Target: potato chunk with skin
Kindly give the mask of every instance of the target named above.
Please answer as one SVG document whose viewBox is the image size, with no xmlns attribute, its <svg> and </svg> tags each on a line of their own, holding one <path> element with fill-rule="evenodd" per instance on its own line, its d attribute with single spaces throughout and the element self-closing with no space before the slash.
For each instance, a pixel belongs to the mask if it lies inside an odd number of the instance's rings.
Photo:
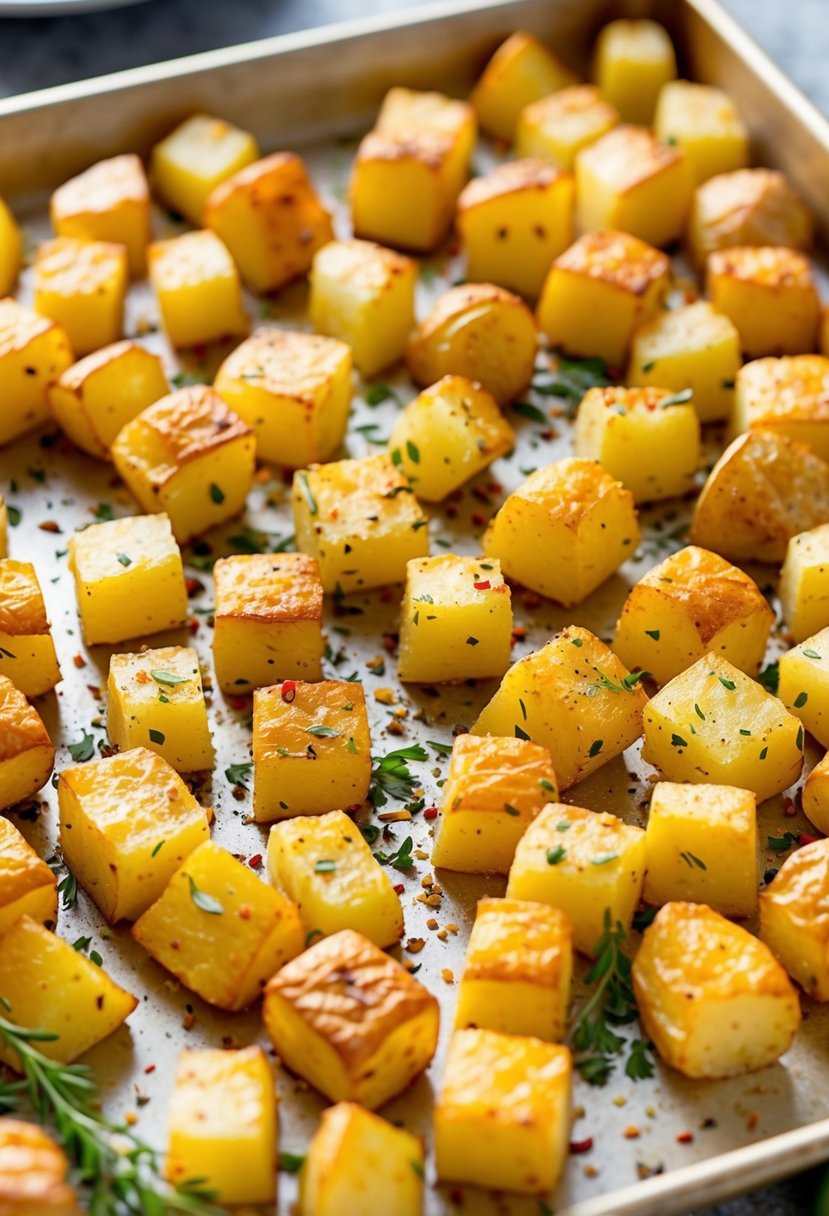
<svg viewBox="0 0 829 1216">
<path fill-rule="evenodd" d="M 795 641 L 801 642 L 829 625 L 829 524 L 823 524 L 791 538 L 787 549 L 778 590 L 784 620 Z"/>
<path fill-rule="evenodd" d="M 564 791 L 620 753 L 640 736 L 647 699 L 637 676 L 632 676 L 607 646 L 588 630 L 570 625 L 539 650 L 514 663 L 472 727 L 472 734 L 523 738 L 528 737 L 549 749 L 560 787 Z"/>
<path fill-rule="evenodd" d="M 174 874 L 161 896 L 135 923 L 131 933 L 152 958 L 208 1003 L 229 1011 L 242 1010 L 256 1000 L 275 971 L 302 951 L 304 935 L 297 907 L 284 895 L 263 882 L 244 864 L 210 840 L 200 845 Z"/>
<path fill-rule="evenodd" d="M 165 203 L 183 215 L 194 225 L 202 224 L 205 203 L 214 189 L 229 177 L 258 159 L 259 151 L 253 135 L 221 119 L 198 113 L 185 120 L 153 148 L 151 156 L 151 177 L 153 187 Z"/>
<path fill-rule="evenodd" d="M 811 823 L 825 834 L 829 834 L 829 755 L 825 755 L 812 769 L 802 789 L 802 808 Z"/>
<path fill-rule="evenodd" d="M 520 157 L 534 157 L 549 161 L 565 170 L 571 170 L 579 151 L 605 134 L 619 122 L 619 113 L 602 95 L 600 90 L 590 85 L 573 85 L 539 99 L 526 106 L 519 115 L 516 133 L 516 154 Z"/>
<path fill-rule="evenodd" d="M 533 373 L 537 339 L 535 323 L 531 312 L 519 297 L 492 284 L 472 283 L 451 288 L 438 298 L 431 312 L 410 337 L 406 350 L 406 360 L 409 371 L 416 384 L 426 387 L 448 374 L 461 375 L 480 382 L 502 406 L 519 396 L 529 384 Z"/>
<path fill-rule="evenodd" d="M 184 1049 L 180 1055 L 168 1113 L 169 1128 L 164 1176 L 173 1186 L 194 1178 L 203 1179 L 204 1188 L 214 1193 L 216 1203 L 229 1205 L 274 1203 L 277 1180 L 277 1098 L 273 1071 L 262 1048 L 254 1044 L 234 1051 L 221 1048 Z"/>
<path fill-rule="evenodd" d="M 43 1054 L 62 1063 L 70 1063 L 115 1031 L 138 1005 L 137 999 L 110 979 L 103 967 L 96 965 L 65 941 L 25 914 L 0 939 L 0 989 L 7 1003 L 3 1016 L 17 1025 L 54 1033 L 54 1039 L 43 1039 L 36 1045 Z M 18 1071 L 17 1055 L 10 1047 L 0 1044 L 0 1061 Z"/>
<path fill-rule="evenodd" d="M 654 121 L 655 134 L 664 142 L 678 144 L 686 152 L 692 168 L 695 186 L 719 174 L 740 170 L 747 166 L 749 157 L 748 133 L 732 98 L 724 91 L 715 87 L 681 80 L 667 83 L 659 94 Z"/>
<path fill-rule="evenodd" d="M 249 332 L 248 318 L 244 308 L 238 271 L 226 247 L 214 233 L 207 230 L 199 230 L 154 243 L 149 248 L 149 270 L 166 334 L 174 348 L 184 348 L 205 344 Z"/>
<path fill-rule="evenodd" d="M 315 683 L 292 681 L 255 691 L 253 709 L 253 752 L 254 772 L 253 817 L 259 822 L 323 813 L 362 803 L 367 796 L 371 772 L 371 743 L 363 687 L 357 682 L 326 680 Z"/>
<path fill-rule="evenodd" d="M 57 895 L 56 878 L 49 865 L 41 859 L 25 838 L 9 820 L 0 815 L 0 934 L 4 933 L 24 914 L 52 929 L 57 922 Z"/>
<path fill-rule="evenodd" d="M 666 1063 L 691 1079 L 709 1079 L 741 1075 L 770 1065 L 789 1049 L 801 1021 L 799 998 L 785 972 L 765 944 L 704 905 L 674 902 L 664 905 L 646 932 L 632 968 L 634 991 L 645 1031 Z"/>
<path fill-rule="evenodd" d="M 779 247 L 743 247 L 716 250 L 708 256 L 706 272 L 707 290 L 713 306 L 731 319 L 738 331 L 744 355 L 751 360 L 765 355 L 797 354 L 816 350 L 820 317 L 820 301 L 808 258 L 798 251 Z"/>
<path fill-rule="evenodd" d="M 697 268 L 704 268 L 708 255 L 715 250 L 738 246 L 780 246 L 806 250 L 812 243 L 813 221 L 809 212 L 781 172 L 764 168 L 751 168 L 718 175 L 699 187 L 694 193 L 688 227 L 688 243 Z"/>
<path fill-rule="evenodd" d="M 45 726 L 37 711 L 29 704 L 24 695 L 6 676 L 0 675 L 0 810 L 4 810 L 32 796 L 46 784 L 54 766 L 55 750 Z"/>
<path fill-rule="evenodd" d="M 324 592 L 338 595 L 404 581 L 408 560 L 428 555 L 428 520 L 405 479 L 385 453 L 356 460 L 345 460 L 300 471 L 294 475 L 292 501 L 297 549 L 319 560 Z"/>
<path fill-rule="evenodd" d="M 531 33 L 519 30 L 506 39 L 496 50 L 487 64 L 470 97 L 482 129 L 487 134 L 506 141 L 512 141 L 521 112 L 529 104 L 574 84 L 576 79 L 572 71 L 559 61 L 555 55 Z"/>
<path fill-rule="evenodd" d="M 373 1111 L 402 1090 L 429 1065 L 436 1048 L 439 1016 L 438 1001 L 406 969 L 358 932 L 347 929 L 316 942 L 275 974 L 266 987 L 263 1013 L 266 1032 L 282 1062 L 334 1102 L 352 1100 Z"/>
<path fill-rule="evenodd" d="M 238 514 L 243 509 L 254 475 L 256 441 L 254 432 L 226 406 L 214 390 L 203 385 L 179 389 L 146 409 L 120 431 L 111 448 L 114 465 L 143 510 L 149 512 L 166 511 L 176 538 L 181 543 Z"/>
<path fill-rule="evenodd" d="M 668 289 L 671 266 L 666 255 L 625 232 L 590 232 L 581 237 L 555 261 L 546 279 L 537 311 L 538 325 L 552 343 L 577 356 L 597 356 L 613 367 L 621 367 L 625 362 L 634 331 L 657 312 Z M 595 324 L 599 315 L 603 318 L 601 326 Z"/>
<path fill-rule="evenodd" d="M 737 374 L 730 433 L 732 437 L 749 430 L 758 429 L 775 431 L 807 446 L 825 461 L 829 461 L 829 358 L 818 355 L 799 355 L 757 359 L 741 367 Z"/>
<path fill-rule="evenodd" d="M 68 867 L 111 924 L 123 919 L 134 920 L 159 898 L 178 867 L 209 835 L 207 815 L 173 768 L 153 751 L 139 747 L 61 771 L 58 786 L 62 854 Z"/>
<path fill-rule="evenodd" d="M 568 1048 L 531 1037 L 508 1035 L 485 1029 L 455 1030 L 447 1054 L 443 1082 L 434 1105 L 434 1141 L 438 1179 L 534 1195 L 550 1193 L 556 1186 L 566 1165 L 571 1120 L 572 1057 Z"/>
<path fill-rule="evenodd" d="M 128 283 L 127 249 L 121 244 L 102 242 L 83 242 L 65 236 L 42 243 L 36 253 L 34 275 L 34 310 L 62 326 L 76 355 L 82 356 L 119 340 L 122 334 L 124 304 Z"/>
<path fill-rule="evenodd" d="M 620 19 L 606 24 L 601 30 L 597 39 L 594 67 L 594 77 L 602 93 L 617 109 L 625 122 L 651 123 L 661 88 L 676 77 L 676 59 L 671 39 L 663 26 L 651 20 Z"/>
<path fill-rule="evenodd" d="M 39 696 L 53 689 L 62 679 L 42 592 L 35 568 L 31 563 L 5 558 L 0 560 L 0 673 L 9 678 L 26 697 Z"/>
<path fill-rule="evenodd" d="M 69 1169 L 67 1156 L 45 1129 L 36 1124 L 5 1117 L 0 1120 L 0 1210 L 8 1216 L 82 1216 L 75 1192 L 66 1180 Z"/>
<path fill-rule="evenodd" d="M 788 973 L 813 999 L 823 1002 L 829 1000 L 829 840 L 822 839 L 799 848 L 786 859 L 771 883 L 760 894 L 760 922 L 759 935 Z"/>
<path fill-rule="evenodd" d="M 763 658 L 775 614 L 753 580 L 741 570 L 710 551 L 694 546 L 687 546 L 658 563 L 633 586 L 623 606 L 612 643 L 614 651 L 628 668 L 648 671 L 661 686 L 709 652 L 718 653 L 748 675 L 755 675 Z"/>
<path fill-rule="evenodd" d="M 501 677 L 511 662 L 512 614 L 510 589 L 504 582 L 497 559 L 480 559 L 450 554 L 410 560 L 407 569 L 407 581 L 401 608 L 398 674 L 401 681 L 432 684 Z"/>
<path fill-rule="evenodd" d="M 1 197 L 0 200 L 0 296 L 4 296 L 13 290 L 23 262 L 23 241 L 22 234 L 11 210 Z"/>
<path fill-rule="evenodd" d="M 567 459 L 534 471 L 506 500 L 484 534 L 482 545 L 487 557 L 499 558 L 505 576 L 567 606 L 580 603 L 635 552 L 640 534 L 632 494 L 593 460 Z M 538 561 L 540 551 L 547 555 L 543 564 Z"/>
<path fill-rule="evenodd" d="M 15 299 L 0 299 L 0 390 L 4 404 L 0 417 L 0 446 L 10 442 L 50 419 L 46 388 L 72 364 L 73 356 L 68 337 L 59 325 L 22 306 Z"/>
<path fill-rule="evenodd" d="M 645 707 L 643 758 L 660 770 L 669 781 L 730 785 L 753 791 L 761 802 L 796 782 L 803 766 L 803 727 L 779 700 L 722 657 L 709 653 L 664 686 Z"/>
<path fill-rule="evenodd" d="M 829 748 L 829 626 L 780 657 L 778 696 L 785 706 L 800 719 L 804 726 L 824 747 Z"/>
<path fill-rule="evenodd" d="M 297 905 L 307 934 L 328 936 L 346 928 L 357 931 L 381 948 L 395 945 L 402 935 L 404 926 L 400 900 L 387 873 L 375 859 L 367 842 L 352 820 L 341 809 L 313 817 L 296 817 L 273 826 L 269 833 L 267 859 L 269 878 L 275 887 L 285 892 Z"/>
<path fill-rule="evenodd" d="M 479 901 L 459 989 L 455 1023 L 456 1028 L 479 1027 L 507 1034 L 532 1036 L 550 1042 L 560 1041 L 565 1035 L 571 993 L 572 961 L 572 930 L 567 916 L 557 908 L 541 903 L 511 899 L 484 898 Z"/>
<path fill-rule="evenodd" d="M 322 679 L 321 663 L 324 647 L 322 629 L 323 595 L 319 566 L 316 560 L 303 554 L 245 554 L 219 559 L 213 568 L 215 588 L 213 646 L 214 666 L 219 687 L 227 694 L 238 694 L 288 678 Z"/>
<path fill-rule="evenodd" d="M 548 801 L 558 797 L 557 778 L 548 748 L 521 738 L 490 738 L 467 734 L 455 738 L 443 792 L 441 814 L 437 824 L 431 859 L 433 866 L 473 873 L 507 873 L 522 834 Z"/>
<path fill-rule="evenodd" d="M 217 372 L 213 387 L 231 409 L 256 433 L 258 458 L 292 468 L 300 468 L 314 462 L 330 460 L 339 448 L 346 429 L 350 409 L 352 360 L 349 348 L 344 342 L 329 337 L 270 328 L 257 331 L 226 358 Z"/>
<path fill-rule="evenodd" d="M 131 277 L 142 278 L 146 267 L 146 249 L 151 236 L 150 205 L 148 184 L 140 158 L 133 154 L 124 154 L 98 162 L 57 188 L 50 199 L 50 216 L 57 236 L 75 238 L 82 241 L 99 241 L 120 243 L 127 247 Z"/>
</svg>

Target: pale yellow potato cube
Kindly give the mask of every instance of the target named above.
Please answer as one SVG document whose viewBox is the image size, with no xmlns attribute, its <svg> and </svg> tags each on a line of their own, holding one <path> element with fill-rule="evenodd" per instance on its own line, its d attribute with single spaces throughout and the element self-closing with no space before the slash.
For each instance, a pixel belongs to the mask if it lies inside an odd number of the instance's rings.
<svg viewBox="0 0 829 1216">
<path fill-rule="evenodd" d="M 551 162 L 565 170 L 572 170 L 579 151 L 605 134 L 620 122 L 618 111 L 602 95 L 599 89 L 591 85 L 573 85 L 546 96 L 526 106 L 519 115 L 516 133 L 516 154 L 520 157 L 534 157 Z"/>
<path fill-rule="evenodd" d="M 318 941 L 273 976 L 266 988 L 262 1015 L 267 1033 L 283 1064 L 311 1084 L 333 1102 L 350 1100 L 375 1110 L 406 1087 L 430 1064 L 437 1042 L 439 1016 L 438 1001 L 403 966 L 357 932 L 347 929 Z"/>
<path fill-rule="evenodd" d="M 786 246 L 796 249 L 808 249 L 812 241 L 814 223 L 811 214 L 781 172 L 764 168 L 751 168 L 718 175 L 696 189 L 693 198 L 687 236 L 693 259 L 700 270 L 704 267 L 708 256 L 713 250 L 737 246 Z"/>
<path fill-rule="evenodd" d="M 76 355 L 81 356 L 117 341 L 122 335 L 124 303 L 128 284 L 128 264 L 126 247 L 121 244 L 93 241 L 86 242 L 66 237 L 58 237 L 40 245 L 36 253 L 34 271 L 34 308 L 37 313 L 56 322 L 63 328 Z"/>
<path fill-rule="evenodd" d="M 812 824 L 825 834 L 829 834 L 829 753 L 812 768 L 802 789 L 802 809 Z"/>
<path fill-rule="evenodd" d="M 780 656 L 778 695 L 783 704 L 797 716 L 809 732 L 824 748 L 829 748 L 829 626 Z"/>
<path fill-rule="evenodd" d="M 829 625 L 829 524 L 823 524 L 793 537 L 789 542 L 781 573 L 778 593 L 784 620 L 795 641 L 802 642 Z"/>
<path fill-rule="evenodd" d="M 22 233 L 9 206 L 0 197 L 0 296 L 5 296 L 13 290 L 23 262 L 23 240 Z"/>
<path fill-rule="evenodd" d="M 202 224 L 204 206 L 211 192 L 227 178 L 258 159 L 259 151 L 254 135 L 218 118 L 198 113 L 180 123 L 168 136 L 153 147 L 151 155 L 151 182 L 162 201 L 196 225 Z"/>
<path fill-rule="evenodd" d="M 67 1180 L 69 1165 L 65 1152 L 57 1144 L 51 1134 L 38 1124 L 25 1122 L 5 1116 L 0 1123 L 0 1207 L 11 1216 L 82 1216 L 76 1192 Z"/>
<path fill-rule="evenodd" d="M 199 230 L 154 243 L 149 248 L 149 274 L 156 296 L 164 329 L 172 345 L 177 348 L 197 346 L 248 333 L 248 319 L 243 303 L 239 273 L 226 247 L 214 233 L 208 230 Z"/>
<path fill-rule="evenodd" d="M 82 241 L 103 241 L 123 244 L 127 250 L 130 271 L 132 278 L 140 278 L 145 274 L 147 245 L 151 238 L 150 204 L 148 184 L 140 158 L 133 154 L 123 154 L 96 163 L 80 174 L 60 185 L 50 198 L 50 215 L 56 236 L 75 238 Z"/>
<path fill-rule="evenodd" d="M 26 697 L 35 697 L 52 690 L 62 679 L 42 592 L 35 568 L 31 563 L 5 558 L 0 560 L 0 673 L 9 678 Z"/>
<path fill-rule="evenodd" d="M 760 894 L 760 936 L 794 981 L 800 985 L 812 999 L 823 1002 L 829 1000 L 829 879 L 829 840 L 822 839 L 799 848 L 786 859 L 773 880 Z"/>
<path fill-rule="evenodd" d="M 513 139 L 521 112 L 529 104 L 574 84 L 577 78 L 552 52 L 531 33 L 520 31 L 514 33 L 499 46 L 488 62 L 469 99 L 475 107 L 482 130 L 491 136 L 508 141 Z"/>
<path fill-rule="evenodd" d="M 11 298 L 0 299 L 0 391 L 4 406 L 0 414 L 0 445 L 11 442 L 32 429 L 48 421 L 50 414 L 47 393 L 47 386 L 59 377 L 73 363 L 73 353 L 66 333 L 60 326 L 23 306 Z"/>
<path fill-rule="evenodd" d="M 513 623 L 510 590 L 504 581 L 498 560 L 445 554 L 409 561 L 400 618 L 398 675 L 401 681 L 432 684 L 501 677 L 510 665 Z"/>
<path fill-rule="evenodd" d="M 676 902 L 664 905 L 647 931 L 632 967 L 634 989 L 644 1030 L 666 1063 L 691 1079 L 710 1079 L 741 1075 L 770 1065 L 789 1049 L 801 1021 L 799 998 L 784 970 L 764 943 L 704 905 Z"/>
<path fill-rule="evenodd" d="M 829 358 L 821 355 L 802 354 L 798 355 L 757 359 L 741 367 L 737 375 L 733 410 L 730 423 L 731 437 L 752 429 L 773 430 L 807 446 L 825 461 L 829 461 Z"/>
<path fill-rule="evenodd" d="M 686 152 L 693 172 L 694 184 L 698 185 L 717 175 L 743 169 L 748 165 L 749 155 L 748 131 L 732 98 L 723 89 L 682 80 L 666 83 L 659 94 L 654 121 L 655 134 L 665 143 L 678 145 Z"/>
<path fill-rule="evenodd" d="M 804 254 L 786 247 L 758 247 L 744 246 L 717 250 L 709 255 L 706 270 L 707 291 L 713 306 L 731 319 L 738 331 L 745 356 L 752 359 L 767 355 L 798 354 L 816 350 L 820 317 L 820 301 L 809 260 Z"/>
<path fill-rule="evenodd" d="M 0 675 L 0 810 L 4 810 L 32 796 L 45 785 L 52 771 L 55 755 L 55 750 L 41 717 L 6 676 Z"/>
<path fill-rule="evenodd" d="M 671 39 L 663 26 L 651 20 L 620 19 L 605 25 L 599 33 L 595 52 L 594 77 L 602 93 L 618 109 L 624 122 L 651 123 L 657 102 L 662 86 L 676 77 L 676 59 Z"/>
<path fill-rule="evenodd" d="M 49 865 L 42 859 L 9 819 L 0 816 L 0 934 L 5 933 L 24 914 L 50 928 L 56 926 L 58 905 L 56 878 Z"/>
</svg>

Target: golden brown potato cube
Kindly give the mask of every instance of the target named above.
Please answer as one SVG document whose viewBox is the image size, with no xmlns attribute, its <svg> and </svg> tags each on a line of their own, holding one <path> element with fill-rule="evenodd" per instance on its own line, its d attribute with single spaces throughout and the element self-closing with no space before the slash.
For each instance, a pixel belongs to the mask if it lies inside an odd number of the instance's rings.
<svg viewBox="0 0 829 1216">
<path fill-rule="evenodd" d="M 373 1110 L 404 1089 L 429 1065 L 436 1047 L 439 1017 L 438 1001 L 401 965 L 360 934 L 348 928 L 315 943 L 275 974 L 266 987 L 263 1013 L 265 1029 L 282 1062 L 332 1101 L 351 1100 Z"/>
<path fill-rule="evenodd" d="M 39 1125 L 5 1117 L 0 1120 L 0 1211 L 6 1216 L 82 1216 L 76 1193 L 67 1181 L 69 1165 L 66 1155 L 47 1131 Z"/>
<path fill-rule="evenodd" d="M 520 157 L 533 157 L 549 161 L 565 170 L 572 170 L 578 152 L 611 130 L 619 121 L 618 111 L 602 95 L 600 90 L 591 85 L 573 85 L 541 98 L 525 107 L 520 113 L 516 133 L 516 154 Z"/>
<path fill-rule="evenodd" d="M 781 172 L 763 168 L 751 168 L 718 175 L 697 188 L 693 197 L 688 229 L 688 240 L 693 259 L 699 268 L 704 267 L 708 257 L 714 250 L 737 246 L 774 246 L 805 250 L 811 245 L 814 224 L 810 213 Z"/>
<path fill-rule="evenodd" d="M 50 419 L 47 386 L 59 377 L 72 364 L 73 354 L 67 335 L 60 326 L 23 306 L 13 299 L 0 299 L 0 391 L 4 406 L 0 414 L 0 445 L 8 443 Z"/>
<path fill-rule="evenodd" d="M 780 656 L 778 695 L 783 704 L 799 718 L 805 728 L 824 748 L 829 748 L 829 626 Z"/>
<path fill-rule="evenodd" d="M 0 934 L 4 933 L 25 914 L 53 929 L 57 922 L 57 893 L 56 878 L 49 865 L 41 859 L 25 838 L 7 818 L 0 816 Z"/>
<path fill-rule="evenodd" d="M 152 186 L 164 202 L 195 225 L 202 225 L 204 206 L 210 194 L 222 182 L 259 158 L 259 150 L 253 135 L 219 118 L 197 113 L 182 122 L 166 137 L 153 147 L 151 157 Z"/>
<path fill-rule="evenodd" d="M 55 755 L 55 750 L 45 726 L 38 713 L 6 676 L 0 675 L 0 810 L 4 810 L 30 797 L 44 786 L 52 771 Z"/>
<path fill-rule="evenodd" d="M 594 77 L 603 95 L 618 109 L 624 122 L 649 124 L 652 120 L 658 97 L 664 85 L 676 77 L 676 59 L 671 39 L 663 26 L 652 20 L 618 19 L 602 27 L 597 40 L 594 64 Z"/>
<path fill-rule="evenodd" d="M 791 977 L 815 1000 L 823 1002 L 829 1000 L 829 924 L 825 912 L 829 896 L 829 840 L 821 839 L 798 849 L 787 858 L 772 881 L 760 894 L 760 936 Z"/>
<path fill-rule="evenodd" d="M 767 355 L 797 354 L 816 350 L 820 313 L 820 302 L 809 259 L 800 252 L 784 247 L 757 247 L 743 246 L 714 251 L 709 255 L 706 272 L 707 290 L 713 306 L 730 318 L 738 330 L 744 355 L 752 359 Z"/>
<path fill-rule="evenodd" d="M 36 571 L 31 563 L 5 558 L 0 560 L 0 673 L 8 677 L 26 697 L 35 697 L 49 691 L 62 679 L 42 592 Z"/>
<path fill-rule="evenodd" d="M 655 134 L 667 144 L 678 144 L 686 152 L 692 168 L 695 186 L 717 175 L 742 169 L 748 164 L 749 152 L 748 133 L 733 99 L 722 89 L 686 81 L 674 81 L 666 84 L 660 92 L 654 122 Z"/>
<path fill-rule="evenodd" d="M 559 61 L 556 56 L 531 33 L 520 31 L 514 33 L 499 46 L 487 64 L 470 97 L 483 131 L 492 136 L 507 141 L 512 140 L 520 114 L 527 105 L 574 84 L 576 79 L 572 71 Z"/>
<path fill-rule="evenodd" d="M 200 230 L 153 243 L 149 250 L 150 278 L 156 294 L 163 326 L 172 345 L 178 348 L 192 347 L 247 333 L 249 326 L 243 303 L 239 273 L 225 245 L 212 231 Z"/>
<path fill-rule="evenodd" d="M 784 620 L 795 641 L 801 643 L 829 625 L 829 522 L 811 529 L 792 538 L 788 545 L 778 588 L 778 593 Z"/>
<path fill-rule="evenodd" d="M 11 210 L 1 197 L 0 200 L 0 296 L 4 296 L 13 290 L 23 262 L 23 239 L 21 231 Z"/>
<path fill-rule="evenodd" d="M 802 806 L 804 812 L 812 824 L 825 834 L 829 834 L 829 753 L 812 768 L 803 787 L 802 794 Z"/>
<path fill-rule="evenodd" d="M 123 154 L 97 163 L 77 176 L 63 183 L 53 194 L 50 201 L 50 216 L 57 236 L 75 238 L 82 241 L 103 241 L 123 244 L 127 249 L 130 272 L 133 278 L 142 278 L 146 267 L 146 250 L 151 234 L 149 190 L 141 159 L 133 154 Z"/>
<path fill-rule="evenodd" d="M 825 461 L 829 461 L 829 358 L 819 355 L 798 355 L 757 359 L 740 367 L 737 376 L 730 430 L 732 436 L 754 429 L 771 430 L 804 444 Z"/>
<path fill-rule="evenodd" d="M 34 308 L 37 312 L 62 326 L 76 354 L 82 356 L 121 339 L 124 303 L 128 284 L 127 252 L 125 245 L 96 241 L 83 242 L 69 237 L 60 237 L 39 245 L 35 260 Z"/>
</svg>

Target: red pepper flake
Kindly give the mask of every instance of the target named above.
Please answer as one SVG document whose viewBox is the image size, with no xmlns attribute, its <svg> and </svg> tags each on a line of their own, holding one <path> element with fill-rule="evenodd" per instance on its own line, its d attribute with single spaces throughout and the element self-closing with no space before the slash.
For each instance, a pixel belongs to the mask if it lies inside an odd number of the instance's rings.
<svg viewBox="0 0 829 1216">
<path fill-rule="evenodd" d="M 204 585 L 200 580 L 193 578 L 186 578 L 185 581 L 186 590 L 188 597 L 192 597 L 199 592 L 204 590 Z"/>
<path fill-rule="evenodd" d="M 424 819 L 429 820 L 433 820 L 437 817 L 438 813 L 438 808 L 435 806 L 430 806 L 423 811 Z"/>
<path fill-rule="evenodd" d="M 820 838 L 814 835 L 806 833 L 800 833 L 798 837 L 798 843 L 802 846 L 808 845 L 814 843 Z"/>
<path fill-rule="evenodd" d="M 484 581 L 474 582 L 473 585 L 474 589 L 481 591 L 483 591 L 491 589 L 491 582 L 488 580 L 482 580 Z"/>
<path fill-rule="evenodd" d="M 262 861 L 262 854 L 255 854 L 249 858 L 248 863 L 249 867 L 253 869 L 257 869 L 261 867 Z"/>
<path fill-rule="evenodd" d="M 676 1135 L 676 1141 L 680 1144 L 689 1144 L 693 1143 L 694 1139 L 693 1133 L 689 1131 L 684 1131 Z"/>
<path fill-rule="evenodd" d="M 56 521 L 52 520 L 46 520 L 37 525 L 39 529 L 45 532 L 55 534 L 62 534 L 62 530 Z"/>
<path fill-rule="evenodd" d="M 455 504 L 450 504 L 446 506 L 445 511 L 448 518 L 453 519 L 457 517 L 458 513 L 458 508 Z"/>
<path fill-rule="evenodd" d="M 487 517 L 481 513 L 477 512 L 471 513 L 471 522 L 477 526 L 485 526 L 488 522 Z"/>
<path fill-rule="evenodd" d="M 195 1012 L 188 1011 L 184 1016 L 182 1023 L 183 1029 L 190 1031 L 195 1023 Z"/>
<path fill-rule="evenodd" d="M 592 1136 L 579 1141 L 570 1141 L 569 1148 L 570 1153 L 574 1155 L 586 1153 L 593 1148 L 594 1141 Z"/>
<path fill-rule="evenodd" d="M 237 711 L 243 711 L 249 707 L 249 698 L 241 695 L 228 695 L 226 699 L 231 708 Z"/>
<path fill-rule="evenodd" d="M 403 883 L 399 883 L 394 885 L 394 890 L 397 895 L 403 894 L 405 890 L 405 887 Z"/>
<path fill-rule="evenodd" d="M 195 635 L 199 630 L 200 626 L 200 622 L 195 618 L 191 618 L 188 622 L 188 629 L 191 635 Z"/>
<path fill-rule="evenodd" d="M 291 703 L 295 700 L 297 684 L 294 680 L 283 681 L 281 688 L 281 699 L 286 703 Z"/>
<path fill-rule="evenodd" d="M 784 799 L 783 807 L 784 814 L 788 817 L 792 817 L 796 815 L 797 811 L 795 803 L 792 799 L 788 797 Z"/>
<path fill-rule="evenodd" d="M 383 647 L 390 654 L 394 652 L 398 644 L 398 639 L 397 635 L 389 634 L 384 634 L 383 639 Z"/>
<path fill-rule="evenodd" d="M 748 1130 L 754 1130 L 759 1122 L 759 1117 L 756 1111 L 753 1111 L 748 1114 L 746 1121 L 746 1126 Z"/>
<path fill-rule="evenodd" d="M 503 492 L 503 487 L 501 483 L 493 481 L 494 482 L 490 482 L 488 488 L 491 494 L 498 495 Z"/>
<path fill-rule="evenodd" d="M 73 662 L 74 666 L 78 669 L 84 668 L 87 664 L 86 660 L 83 655 L 79 654 L 73 655 Z"/>
<path fill-rule="evenodd" d="M 380 597 L 381 603 L 388 604 L 397 601 L 397 596 L 398 594 L 394 588 L 384 588 L 381 592 Z"/>
<path fill-rule="evenodd" d="M 156 1066 L 153 1062 L 145 1067 L 144 1072 L 148 1075 L 153 1073 L 156 1069 Z"/>
</svg>

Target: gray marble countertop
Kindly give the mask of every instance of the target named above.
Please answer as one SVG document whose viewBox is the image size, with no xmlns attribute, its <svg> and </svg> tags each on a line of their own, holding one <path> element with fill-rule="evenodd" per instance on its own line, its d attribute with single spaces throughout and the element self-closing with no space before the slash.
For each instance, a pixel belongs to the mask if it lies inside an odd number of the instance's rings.
<svg viewBox="0 0 829 1216">
<path fill-rule="evenodd" d="M 37 19 L 0 19 L 0 96 L 6 96 L 236 43 L 325 24 L 353 16 L 373 14 L 422 5 L 428 0 L 225 0 L 152 0 L 116 11 Z M 723 0 L 727 7 L 817 105 L 829 114 L 829 0 Z M 829 1216 L 829 1198 L 820 1195 L 824 1170 L 816 1170 L 777 1186 L 725 1204 L 695 1216 Z"/>
</svg>

